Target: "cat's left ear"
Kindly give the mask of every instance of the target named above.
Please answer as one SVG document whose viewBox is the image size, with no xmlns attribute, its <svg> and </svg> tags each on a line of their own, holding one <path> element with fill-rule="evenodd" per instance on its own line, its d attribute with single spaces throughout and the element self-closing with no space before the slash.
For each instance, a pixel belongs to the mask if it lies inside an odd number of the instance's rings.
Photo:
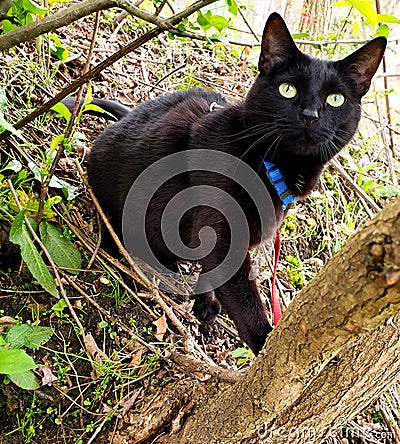
<svg viewBox="0 0 400 444">
<path fill-rule="evenodd" d="M 344 70 L 356 83 L 358 91 L 361 95 L 365 95 L 370 86 L 372 78 L 377 70 L 382 59 L 386 46 L 387 41 L 385 37 L 378 37 L 366 44 L 344 59 L 337 62 L 341 71 Z"/>
<path fill-rule="evenodd" d="M 269 17 L 266 23 L 262 38 L 261 52 L 259 62 L 259 70 L 261 75 L 265 74 L 270 71 L 273 65 L 280 62 L 286 61 L 293 56 L 297 56 L 301 54 L 294 42 L 283 18 L 277 13 L 272 13 Z"/>
</svg>

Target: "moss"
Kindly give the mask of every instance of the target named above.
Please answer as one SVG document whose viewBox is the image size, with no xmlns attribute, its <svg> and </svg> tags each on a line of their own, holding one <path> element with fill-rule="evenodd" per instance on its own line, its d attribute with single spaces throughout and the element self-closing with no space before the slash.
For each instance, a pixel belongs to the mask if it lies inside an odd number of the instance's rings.
<svg viewBox="0 0 400 444">
<path fill-rule="evenodd" d="M 299 270 L 301 266 L 300 260 L 297 257 L 289 255 L 285 257 L 285 259 L 288 265 L 286 269 L 288 274 L 289 281 L 292 286 L 297 289 L 301 289 L 304 285 L 304 278 L 300 271 Z"/>
</svg>

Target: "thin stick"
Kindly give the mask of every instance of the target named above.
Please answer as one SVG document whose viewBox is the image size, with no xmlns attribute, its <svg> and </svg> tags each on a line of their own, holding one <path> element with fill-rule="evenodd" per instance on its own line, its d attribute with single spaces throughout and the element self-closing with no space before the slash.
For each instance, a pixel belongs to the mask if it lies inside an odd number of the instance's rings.
<svg viewBox="0 0 400 444">
<path fill-rule="evenodd" d="M 359 197 L 363 200 L 376 212 L 381 211 L 381 207 L 375 203 L 375 201 L 362 190 L 353 180 L 343 168 L 336 159 L 331 159 L 331 163 L 334 167 L 346 181 Z M 374 215 L 366 208 L 367 211 L 370 217 Z"/>
</svg>

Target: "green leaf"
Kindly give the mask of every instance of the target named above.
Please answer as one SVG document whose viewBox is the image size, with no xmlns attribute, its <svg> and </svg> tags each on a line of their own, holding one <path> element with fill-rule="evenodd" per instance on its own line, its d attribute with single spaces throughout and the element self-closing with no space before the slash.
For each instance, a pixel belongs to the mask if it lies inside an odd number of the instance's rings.
<svg viewBox="0 0 400 444">
<path fill-rule="evenodd" d="M 209 20 L 210 24 L 219 31 L 220 31 L 227 27 L 228 25 L 228 20 L 225 18 L 221 16 L 217 15 L 212 15 Z"/>
<path fill-rule="evenodd" d="M 42 344 L 49 340 L 53 333 L 53 329 L 49 327 L 45 327 L 26 324 L 16 325 L 8 329 L 6 336 L 6 341 L 11 348 L 20 348 L 24 346 L 32 349 L 36 349 Z"/>
<path fill-rule="evenodd" d="M 69 54 L 67 49 L 63 46 L 60 40 L 56 34 L 49 34 L 48 36 L 48 40 L 50 44 L 51 50 L 52 53 L 57 56 L 59 60 L 63 61 L 67 60 Z"/>
<path fill-rule="evenodd" d="M 13 171 L 17 173 L 22 170 L 22 165 L 20 161 L 16 160 L 11 160 L 1 171 L 9 170 Z"/>
<path fill-rule="evenodd" d="M 212 27 L 209 20 L 212 14 L 211 11 L 208 11 L 204 14 L 203 15 L 201 11 L 197 11 L 197 21 L 204 31 L 206 31 Z"/>
<path fill-rule="evenodd" d="M 248 350 L 247 348 L 241 347 L 236 349 L 232 352 L 232 357 L 234 358 L 238 358 L 248 356 L 249 351 Z"/>
<path fill-rule="evenodd" d="M 379 14 L 377 15 L 378 19 L 378 22 L 391 23 L 393 23 L 400 24 L 400 20 L 395 17 L 395 16 L 388 14 Z"/>
<path fill-rule="evenodd" d="M 15 373 L 19 373 L 36 368 L 37 367 L 35 363 L 32 358 L 25 351 L 18 349 L 2 349 L 0 352 L 0 373 L 10 375 Z"/>
<path fill-rule="evenodd" d="M 17 373 L 9 374 L 8 376 L 12 382 L 21 388 L 27 390 L 34 390 L 39 389 L 40 385 L 38 380 L 32 371 L 28 370 L 28 371 Z"/>
<path fill-rule="evenodd" d="M 52 306 L 51 308 L 56 314 L 60 315 L 67 306 L 67 305 L 64 299 L 60 299 L 57 303 Z"/>
<path fill-rule="evenodd" d="M 23 5 L 26 11 L 32 14 L 40 15 L 44 15 L 48 12 L 47 8 L 41 6 L 37 3 L 32 0 L 23 0 Z"/>
<path fill-rule="evenodd" d="M 213 41 L 219 41 L 224 43 L 229 44 L 229 39 L 226 37 L 220 34 L 212 34 L 210 38 Z"/>
<path fill-rule="evenodd" d="M 384 198 L 393 197 L 399 195 L 400 191 L 398 187 L 394 185 L 388 185 L 384 186 L 376 186 L 373 191 L 377 195 Z"/>
<path fill-rule="evenodd" d="M 296 34 L 292 34 L 292 38 L 295 39 L 310 38 L 310 34 L 308 33 L 296 33 L 298 34 L 294 33 Z"/>
<path fill-rule="evenodd" d="M 70 121 L 71 113 L 69 110 L 63 103 L 59 102 L 50 109 L 54 111 L 58 114 L 65 118 L 65 119 L 68 123 Z"/>
<path fill-rule="evenodd" d="M 61 134 L 52 139 L 49 149 L 50 158 L 53 157 L 53 154 L 60 143 L 62 143 L 65 137 L 65 135 L 63 134 Z"/>
<path fill-rule="evenodd" d="M 82 259 L 78 250 L 71 241 L 63 237 L 62 233 L 52 224 L 46 221 L 42 221 L 39 227 L 41 238 L 42 241 L 54 261 L 58 266 L 69 269 L 77 269 L 75 270 L 66 270 L 73 274 L 78 274 L 82 264 Z"/>
<path fill-rule="evenodd" d="M 347 3 L 349 4 L 359 11 L 367 20 L 368 24 L 370 24 L 373 26 L 377 25 L 378 19 L 378 15 L 376 11 L 369 0 L 348 0 L 345 2 L 339 2 L 335 4 L 336 5 L 340 4 L 341 7 L 343 3 Z"/>
<path fill-rule="evenodd" d="M 53 175 L 49 183 L 49 186 L 53 188 L 60 189 L 62 190 L 67 200 L 72 200 L 79 194 L 78 191 L 77 187 L 76 187 L 62 179 L 59 178 Z"/>
<path fill-rule="evenodd" d="M 8 131 L 23 141 L 25 141 L 25 139 L 20 131 L 16 129 L 8 122 L 7 122 L 2 113 L 0 113 L 0 134 L 4 132 L 4 131 Z"/>
<path fill-rule="evenodd" d="M 227 2 L 229 12 L 235 16 L 237 15 L 238 10 L 238 6 L 235 0 L 226 0 L 226 4 Z"/>
<path fill-rule="evenodd" d="M 83 112 L 88 111 L 94 111 L 100 113 L 106 113 L 106 111 L 102 108 L 101 107 L 96 105 L 92 103 L 88 103 L 83 105 Z"/>
<path fill-rule="evenodd" d="M 12 30 L 17 28 L 18 26 L 14 24 L 9 20 L 6 19 L 2 21 L 2 25 L 3 31 L 4 34 L 11 31 Z"/>
<path fill-rule="evenodd" d="M 25 210 L 21 210 L 15 218 L 10 231 L 9 238 L 11 242 L 20 245 L 22 259 L 24 260 L 33 276 L 45 290 L 55 297 L 60 297 L 55 283 L 52 276 L 39 253 L 32 239 L 31 234 L 24 221 Z"/>
<path fill-rule="evenodd" d="M 384 24 L 381 24 L 377 29 L 375 33 L 375 37 L 384 36 L 382 37 L 388 38 L 389 34 L 389 30 L 390 30 L 388 25 Z"/>
</svg>

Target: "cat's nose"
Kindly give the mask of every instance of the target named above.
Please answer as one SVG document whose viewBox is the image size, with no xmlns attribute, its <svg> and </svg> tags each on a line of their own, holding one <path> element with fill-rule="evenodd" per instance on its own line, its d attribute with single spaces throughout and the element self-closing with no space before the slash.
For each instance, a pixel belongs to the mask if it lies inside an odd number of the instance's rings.
<svg viewBox="0 0 400 444">
<path fill-rule="evenodd" d="M 315 109 L 304 108 L 300 113 L 300 117 L 308 127 L 310 125 L 314 122 L 318 120 L 319 120 L 319 115 L 317 110 Z"/>
</svg>

